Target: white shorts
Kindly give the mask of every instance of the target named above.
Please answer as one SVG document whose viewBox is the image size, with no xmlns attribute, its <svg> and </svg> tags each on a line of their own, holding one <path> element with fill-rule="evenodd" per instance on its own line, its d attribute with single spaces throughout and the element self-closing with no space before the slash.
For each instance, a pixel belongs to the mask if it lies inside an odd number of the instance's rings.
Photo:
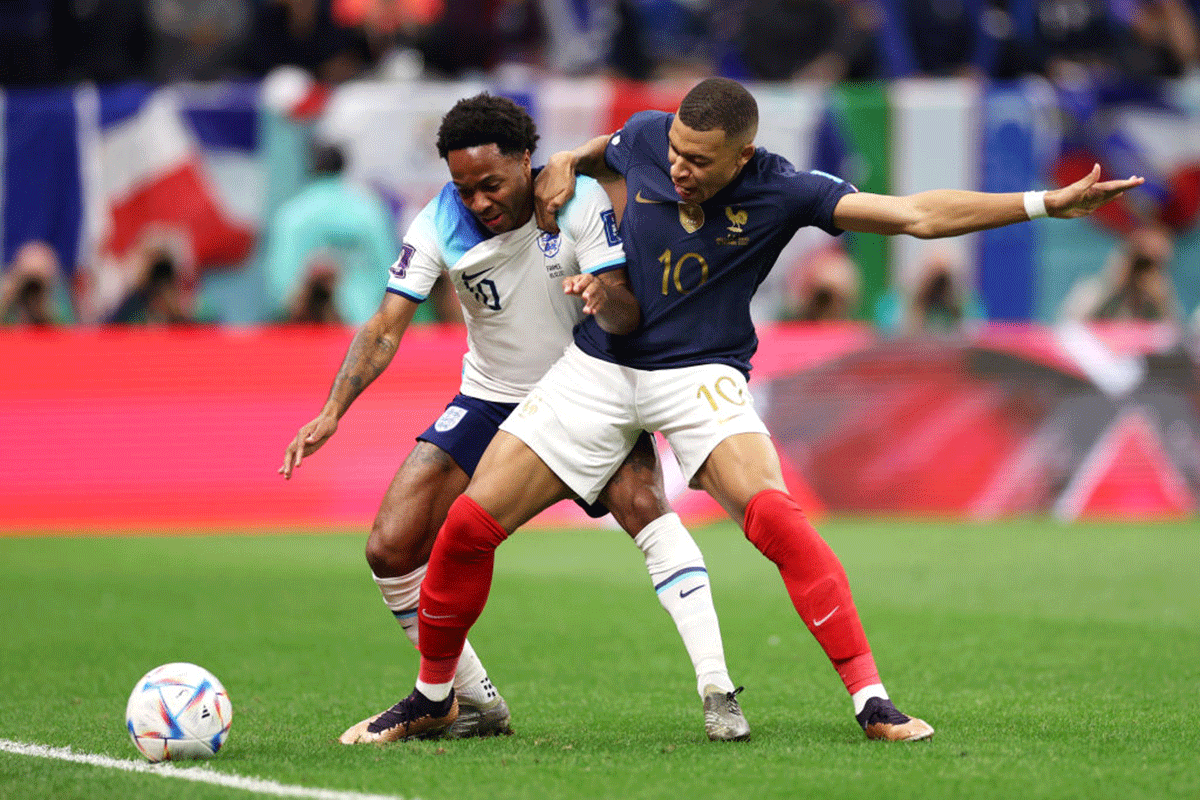
<svg viewBox="0 0 1200 800">
<path fill-rule="evenodd" d="M 500 427 L 528 445 L 567 486 L 587 502 L 593 503 L 633 446 L 642 430 L 662 432 L 672 449 L 689 484 L 712 450 L 724 439 L 739 433 L 769 433 L 755 410 L 744 376 L 732 366 L 710 364 L 662 370 L 638 370 L 591 357 L 572 344 Z"/>
</svg>

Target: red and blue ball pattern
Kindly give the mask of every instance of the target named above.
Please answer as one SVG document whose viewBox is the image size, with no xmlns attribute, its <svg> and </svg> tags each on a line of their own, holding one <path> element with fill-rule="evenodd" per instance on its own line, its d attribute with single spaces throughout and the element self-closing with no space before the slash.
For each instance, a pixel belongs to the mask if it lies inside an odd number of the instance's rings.
<svg viewBox="0 0 1200 800">
<path fill-rule="evenodd" d="M 126 725 L 134 745 L 149 761 L 156 762 L 170 760 L 210 758 L 219 750 L 226 740 L 232 719 L 232 706 L 228 694 L 218 679 L 205 669 L 192 663 L 176 662 L 156 667 L 139 680 L 130 696 L 126 710 Z"/>
</svg>

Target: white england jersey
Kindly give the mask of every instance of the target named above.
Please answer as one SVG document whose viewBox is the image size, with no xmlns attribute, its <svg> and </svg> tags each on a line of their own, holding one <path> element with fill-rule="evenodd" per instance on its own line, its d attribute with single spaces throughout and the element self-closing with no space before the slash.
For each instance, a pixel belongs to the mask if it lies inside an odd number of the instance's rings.
<svg viewBox="0 0 1200 800">
<path fill-rule="evenodd" d="M 575 195 L 557 215 L 560 233 L 552 236 L 538 229 L 534 218 L 515 230 L 494 236 L 485 229 L 464 205 L 452 182 L 415 217 L 404 238 L 401 254 L 391 268 L 386 289 L 419 303 L 425 300 L 441 271 L 446 271 L 460 298 L 467 327 L 469 348 L 464 357 L 460 393 L 483 400 L 518 403 L 571 343 L 573 327 L 582 319 L 582 299 L 564 294 L 561 278 L 582 273 L 597 273 L 624 266 L 625 259 L 611 204 L 597 181 L 581 176 L 576 179 Z"/>
</svg>

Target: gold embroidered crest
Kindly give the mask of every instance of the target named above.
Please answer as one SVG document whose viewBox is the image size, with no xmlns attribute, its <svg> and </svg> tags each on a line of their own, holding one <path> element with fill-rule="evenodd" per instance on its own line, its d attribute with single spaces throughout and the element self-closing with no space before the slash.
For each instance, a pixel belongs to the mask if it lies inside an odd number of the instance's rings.
<svg viewBox="0 0 1200 800">
<path fill-rule="evenodd" d="M 728 229 L 731 233 L 739 234 L 743 232 L 743 226 L 748 222 L 748 212 L 744 210 L 735 212 L 732 207 L 725 207 L 725 213 L 730 222 Z"/>
<path fill-rule="evenodd" d="M 727 229 L 729 233 L 716 239 L 716 243 L 720 245 L 743 246 L 749 243 L 749 238 L 743 235 L 744 227 L 748 222 L 748 212 L 744 210 L 736 211 L 728 205 L 725 209 L 726 216 L 730 223 Z"/>
<path fill-rule="evenodd" d="M 679 218 L 681 226 L 689 233 L 694 233 L 704 226 L 705 219 L 703 209 L 697 204 L 680 202 L 678 205 L 679 211 Z"/>
</svg>

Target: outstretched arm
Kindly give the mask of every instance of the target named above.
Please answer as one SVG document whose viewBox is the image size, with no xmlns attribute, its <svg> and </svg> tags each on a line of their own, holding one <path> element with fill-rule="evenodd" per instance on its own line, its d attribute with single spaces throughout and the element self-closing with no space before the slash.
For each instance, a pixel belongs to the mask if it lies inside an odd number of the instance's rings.
<svg viewBox="0 0 1200 800">
<path fill-rule="evenodd" d="M 935 190 L 902 197 L 864 193 L 848 194 L 841 198 L 834 211 L 833 222 L 844 230 L 892 235 L 905 234 L 924 239 L 954 236 L 1025 221 L 1031 218 L 1026 209 L 1025 193 L 991 193 L 956 190 Z M 1099 182 L 1100 167 L 1097 163 L 1087 176 L 1067 186 L 1041 193 L 1044 200 L 1046 215 L 1058 218 L 1075 218 L 1085 216 L 1129 189 L 1145 183 L 1141 177 Z"/>
<path fill-rule="evenodd" d="M 603 182 L 621 177 L 607 166 L 604 155 L 609 139 L 608 134 L 593 138 L 573 151 L 561 151 L 552 155 L 538 176 L 535 185 L 535 214 L 539 228 L 552 233 L 558 232 L 556 214 L 574 195 L 575 174 L 583 174 Z"/>
<path fill-rule="evenodd" d="M 343 362 L 335 378 L 325 405 L 317 417 L 302 427 L 286 448 L 283 463 L 278 472 L 289 480 L 294 469 L 300 466 L 303 458 L 317 451 L 337 430 L 338 422 L 361 392 L 386 369 L 393 357 L 403 336 L 419 304 L 392 292 L 386 292 L 378 310 L 357 332 L 349 347 Z"/>
</svg>

